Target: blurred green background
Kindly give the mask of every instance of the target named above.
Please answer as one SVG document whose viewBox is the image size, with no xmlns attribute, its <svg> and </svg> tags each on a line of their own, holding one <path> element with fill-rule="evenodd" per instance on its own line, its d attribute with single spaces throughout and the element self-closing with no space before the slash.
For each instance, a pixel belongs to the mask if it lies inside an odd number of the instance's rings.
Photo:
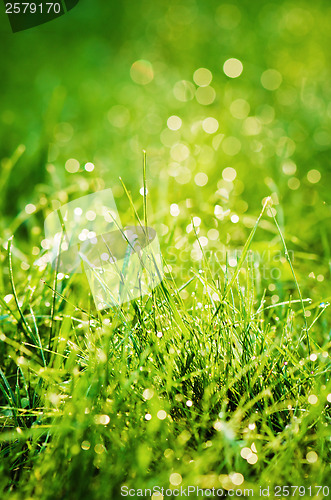
<svg viewBox="0 0 331 500">
<path fill-rule="evenodd" d="M 13 34 L 2 6 L 0 31 L 2 52 L 1 61 L 0 155 L 1 161 L 1 221 L 3 242 L 15 231 L 27 265 L 31 265 L 38 252 L 30 249 L 40 245 L 44 217 L 60 202 L 106 187 L 112 187 L 119 209 L 123 212 L 128 206 L 118 176 L 122 177 L 139 209 L 142 203 L 142 149 L 147 150 L 149 200 L 153 210 L 152 223 L 159 224 L 164 256 L 171 261 L 172 246 L 183 249 L 177 271 L 199 258 L 199 247 L 192 248 L 195 237 L 191 222 L 192 216 L 205 249 L 240 248 L 245 240 L 266 196 L 272 195 L 275 211 L 306 285 L 322 291 L 329 275 L 330 207 L 331 87 L 330 83 L 331 7 L 328 1 L 242 1 L 226 2 L 210 0 L 101 2 L 81 0 L 76 8 L 61 18 L 36 28 Z M 279 241 L 271 218 L 263 223 L 257 239 L 272 246 Z"/>
</svg>

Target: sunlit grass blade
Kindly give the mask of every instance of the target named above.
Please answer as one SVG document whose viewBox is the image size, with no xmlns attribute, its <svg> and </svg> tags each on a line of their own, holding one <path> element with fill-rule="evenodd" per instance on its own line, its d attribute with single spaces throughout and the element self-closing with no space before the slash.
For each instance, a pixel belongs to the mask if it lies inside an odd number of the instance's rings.
<svg viewBox="0 0 331 500">
<path fill-rule="evenodd" d="M 267 207 L 271 203 L 271 199 L 269 196 L 265 201 L 261 212 L 244 246 L 239 260 L 232 276 L 226 287 L 226 295 L 230 291 L 236 279 L 245 260 L 249 249 L 261 219 Z"/>
</svg>

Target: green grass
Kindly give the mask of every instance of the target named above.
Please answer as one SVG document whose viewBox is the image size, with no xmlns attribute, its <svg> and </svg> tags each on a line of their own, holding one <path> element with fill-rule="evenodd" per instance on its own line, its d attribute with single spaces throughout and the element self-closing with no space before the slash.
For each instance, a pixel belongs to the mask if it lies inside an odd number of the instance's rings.
<svg viewBox="0 0 331 500">
<path fill-rule="evenodd" d="M 328 304 L 315 303 L 301 294 L 297 280 L 293 278 L 296 290 L 283 301 L 271 303 L 266 290 L 257 294 L 259 279 L 250 247 L 265 215 L 267 200 L 234 269 L 227 265 L 212 271 L 212 256 L 204 256 L 192 266 L 190 279 L 178 289 L 171 274 L 149 295 L 110 311 L 96 312 L 91 298 L 86 297 L 86 284 L 73 277 L 59 282 L 51 269 L 31 268 L 26 281 L 15 281 L 15 240 L 9 241 L 6 262 L 12 289 L 12 300 L 1 298 L 1 352 L 3 367 L 0 372 L 1 408 L 1 498 L 20 499 L 91 498 L 96 499 L 119 498 L 122 484 L 132 488 L 175 487 L 180 473 L 182 486 L 195 485 L 203 488 L 244 489 L 281 485 L 328 485 L 330 476 L 329 424 L 331 384 L 329 380 L 329 327 L 324 318 Z M 275 220 L 279 240 L 289 257 L 284 239 Z"/>
<path fill-rule="evenodd" d="M 11 34 L 6 16 L 0 16 L 0 37 L 5 50 L 1 57 L 0 158 L 0 500 L 119 499 L 121 485 L 145 488 L 179 483 L 204 487 L 238 488 L 296 485 L 330 485 L 330 386 L 331 154 L 330 60 L 331 12 L 328 0 L 260 0 L 181 0 L 126 2 L 80 2 L 70 13 L 51 23 L 21 33 Z M 111 187 L 123 227 L 139 219 L 157 231 L 164 260 L 164 280 L 154 291 L 138 300 L 101 313 L 96 311 L 85 274 L 61 278 L 54 269 L 33 264 L 44 254 L 44 220 L 63 203 Z M 224 64 L 234 57 L 242 62 L 243 72 L 234 79 L 224 70 Z M 153 80 L 142 82 L 145 70 L 150 75 L 153 68 Z M 145 191 L 148 178 L 148 199 L 138 194 Z M 144 60 L 137 74 L 134 62 Z M 207 75 L 208 86 L 196 76 Z M 301 490 L 295 497 L 311 498 Z M 92 161 L 94 170 L 83 167 Z M 148 152 L 147 166 L 142 151 Z"/>
</svg>

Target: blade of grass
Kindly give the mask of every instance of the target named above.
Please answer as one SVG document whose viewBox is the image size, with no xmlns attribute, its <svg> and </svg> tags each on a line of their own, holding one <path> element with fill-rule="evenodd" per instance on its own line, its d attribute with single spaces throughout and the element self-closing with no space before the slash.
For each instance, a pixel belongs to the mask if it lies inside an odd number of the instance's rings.
<svg viewBox="0 0 331 500">
<path fill-rule="evenodd" d="M 227 288 L 225 291 L 225 295 L 228 295 L 227 294 L 233 285 L 239 273 L 243 263 L 244 262 L 254 236 L 260 221 L 265 211 L 271 200 L 271 197 L 267 197 L 265 201 L 261 212 L 245 244 L 240 258 L 233 275 L 232 277 L 228 283 Z"/>
<path fill-rule="evenodd" d="M 147 225 L 148 227 L 147 220 L 147 189 L 146 174 L 147 158 L 147 154 L 145 150 L 143 150 L 143 191 L 144 211 L 144 221 L 146 229 L 147 231 Z"/>
<path fill-rule="evenodd" d="M 8 241 L 8 249 L 9 271 L 9 276 L 12 290 L 14 297 L 15 302 L 21 319 L 25 329 L 27 336 L 28 336 L 30 340 L 31 338 L 32 331 L 26 320 L 24 316 L 21 308 L 19 304 L 18 298 L 15 285 L 14 282 L 13 272 L 12 253 L 12 248 L 13 236 L 10 237 Z"/>
<path fill-rule="evenodd" d="M 295 274 L 291 259 L 288 250 L 286 243 L 281 230 L 274 213 L 270 211 L 276 226 L 283 245 L 286 260 L 288 261 L 291 271 L 295 284 L 299 297 L 302 309 L 304 324 L 304 328 L 306 336 L 308 351 L 309 357 L 311 353 L 309 334 L 309 331 L 306 314 L 304 302 L 299 284 Z"/>
</svg>

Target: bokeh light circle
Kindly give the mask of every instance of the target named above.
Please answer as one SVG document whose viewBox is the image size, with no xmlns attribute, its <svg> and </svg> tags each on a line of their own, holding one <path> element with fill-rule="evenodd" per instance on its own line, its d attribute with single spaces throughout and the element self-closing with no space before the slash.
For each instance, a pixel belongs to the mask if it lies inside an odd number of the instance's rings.
<svg viewBox="0 0 331 500">
<path fill-rule="evenodd" d="M 243 71 L 243 65 L 241 61 L 235 58 L 231 58 L 227 60 L 226 60 L 223 66 L 223 70 L 226 75 L 230 78 L 236 78 L 240 76 Z"/>
<path fill-rule="evenodd" d="M 130 70 L 130 76 L 134 82 L 140 85 L 146 85 L 152 81 L 154 77 L 154 73 L 152 64 L 149 61 L 141 59 L 143 60 L 138 60 L 133 63 Z"/>
</svg>

